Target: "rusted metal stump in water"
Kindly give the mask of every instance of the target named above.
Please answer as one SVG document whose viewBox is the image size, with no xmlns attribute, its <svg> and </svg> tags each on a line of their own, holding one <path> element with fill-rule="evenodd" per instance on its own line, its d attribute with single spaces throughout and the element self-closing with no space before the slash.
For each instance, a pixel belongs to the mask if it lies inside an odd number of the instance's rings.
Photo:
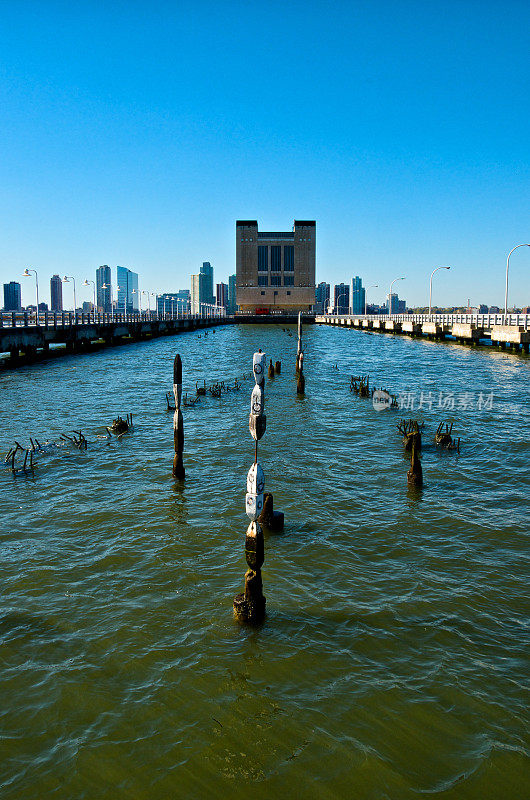
<svg viewBox="0 0 530 800">
<path fill-rule="evenodd" d="M 266 600 L 263 593 L 261 569 L 264 559 L 264 545 L 263 532 L 258 519 L 264 506 L 264 476 L 262 468 L 258 461 L 258 442 L 266 431 L 266 417 L 264 413 L 264 383 L 266 360 L 261 350 L 253 356 L 253 368 L 255 384 L 251 397 L 251 410 L 249 420 L 249 430 L 255 442 L 255 454 L 254 463 L 247 474 L 246 512 L 251 521 L 246 532 L 245 553 L 248 569 L 245 575 L 245 592 L 235 596 L 233 604 L 234 614 L 239 621 L 251 624 L 258 624 L 264 620 Z"/>
<path fill-rule="evenodd" d="M 173 463 L 173 468 L 172 473 L 174 477 L 181 480 L 185 478 L 185 470 L 183 464 L 184 432 L 183 425 L 183 418 L 181 408 L 182 386 L 182 363 L 180 355 L 178 354 L 174 358 L 173 381 L 173 389 L 175 401 L 175 409 L 173 421 L 174 439 L 174 449 L 175 453 Z"/>
</svg>

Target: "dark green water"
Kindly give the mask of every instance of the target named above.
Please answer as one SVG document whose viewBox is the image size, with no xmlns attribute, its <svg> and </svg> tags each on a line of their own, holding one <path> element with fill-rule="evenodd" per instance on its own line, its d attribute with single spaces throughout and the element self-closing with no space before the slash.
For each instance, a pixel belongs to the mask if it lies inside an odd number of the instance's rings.
<svg viewBox="0 0 530 800">
<path fill-rule="evenodd" d="M 4 455 L 14 438 L 58 439 L 59 433 L 81 428 L 90 442 L 86 453 L 59 447 L 40 457 L 34 478 L 14 477 L 4 467 L 0 474 L 2 525 L 0 540 L 0 796 L 2 800 L 57 799 L 274 798 L 506 798 L 528 798 L 528 532 L 530 359 L 505 353 L 313 326 L 305 330 L 307 395 L 297 399 L 294 380 L 295 340 L 277 326 L 224 327 L 206 338 L 193 334 L 53 361 L 1 375 L 0 450 Z M 287 519 L 284 534 L 267 536 L 263 577 L 269 617 L 259 630 L 242 629 L 232 619 L 232 597 L 244 587 L 245 477 L 254 455 L 247 422 L 251 381 L 240 392 L 184 410 L 187 481 L 182 488 L 172 481 L 172 415 L 165 412 L 164 392 L 171 387 L 173 354 L 182 353 L 185 389 L 194 389 L 195 380 L 227 379 L 250 371 L 252 353 L 259 347 L 283 362 L 283 374 L 267 384 L 267 432 L 259 449 L 268 487 Z M 433 391 L 433 408 L 412 414 L 425 420 L 422 493 L 407 492 L 407 463 L 395 425 L 402 413 L 380 412 L 348 392 L 349 374 L 367 373 L 392 390 Z M 461 454 L 440 452 L 431 445 L 436 424 L 450 416 L 463 440 Z M 98 438 L 114 416 L 134 413 L 136 430 L 119 441 Z M 437 409 L 439 393 L 455 392 L 455 411 Z M 493 395 L 491 408 L 478 409 L 479 392 Z"/>
</svg>

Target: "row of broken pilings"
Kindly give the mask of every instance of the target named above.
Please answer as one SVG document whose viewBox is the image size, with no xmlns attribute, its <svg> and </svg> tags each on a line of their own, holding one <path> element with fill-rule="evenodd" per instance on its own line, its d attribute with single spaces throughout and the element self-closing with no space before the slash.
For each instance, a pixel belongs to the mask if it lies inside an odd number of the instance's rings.
<svg viewBox="0 0 530 800">
<path fill-rule="evenodd" d="M 188 397 L 187 391 L 181 399 L 181 407 L 193 407 L 200 402 L 200 399 L 208 394 L 212 397 L 218 399 L 227 394 L 240 391 L 242 387 L 242 381 L 245 381 L 251 374 L 244 374 L 240 377 L 236 377 L 233 382 L 226 380 L 216 381 L 208 385 L 203 381 L 202 387 L 196 380 L 195 387 L 195 397 Z M 274 365 L 271 358 L 267 373 L 270 380 L 281 373 L 281 361 L 277 360 Z M 166 392 L 166 399 L 167 411 L 175 411 L 175 405 L 171 403 L 173 393 Z"/>
<path fill-rule="evenodd" d="M 74 430 L 69 433 L 61 433 L 58 440 L 52 441 L 46 440 L 41 443 L 36 437 L 30 437 L 30 447 L 23 447 L 16 439 L 4 458 L 4 463 L 9 465 L 13 475 L 34 475 L 36 463 L 34 458 L 58 448 L 70 444 L 82 451 L 86 451 L 88 447 L 88 440 L 81 430 Z M 105 426 L 107 433 L 106 438 L 110 438 L 112 434 L 119 438 L 132 429 L 133 415 L 128 413 L 125 420 L 119 415 L 110 426 Z M 17 462 L 17 458 L 24 458 L 23 462 Z"/>
<path fill-rule="evenodd" d="M 266 431 L 265 400 L 264 392 L 266 359 L 260 348 L 253 356 L 253 372 L 255 383 L 251 397 L 249 424 L 249 431 L 255 443 L 254 463 L 247 474 L 246 512 L 251 520 L 245 535 L 245 557 L 248 569 L 245 575 L 245 590 L 234 597 L 233 608 L 235 618 L 240 622 L 255 625 L 260 624 L 265 617 L 266 601 L 263 591 L 261 569 L 264 559 L 264 542 L 262 526 L 271 531 L 282 531 L 284 526 L 284 514 L 274 510 L 273 494 L 264 492 L 265 483 L 263 470 L 258 461 L 258 443 Z M 173 390 L 175 407 L 173 424 L 174 434 L 174 445 L 173 476 L 181 481 L 186 477 L 183 463 L 184 435 L 182 411 L 182 358 L 177 354 L 174 359 Z M 298 316 L 298 343 L 296 363 L 297 394 L 305 394 L 305 378 L 303 372 L 302 331 L 301 314 Z M 270 359 L 267 371 L 268 378 L 273 379 L 275 375 L 281 373 L 281 362 Z M 196 383 L 197 397 L 206 393 L 206 384 L 201 392 Z M 212 396 L 218 396 L 216 391 Z"/>
</svg>

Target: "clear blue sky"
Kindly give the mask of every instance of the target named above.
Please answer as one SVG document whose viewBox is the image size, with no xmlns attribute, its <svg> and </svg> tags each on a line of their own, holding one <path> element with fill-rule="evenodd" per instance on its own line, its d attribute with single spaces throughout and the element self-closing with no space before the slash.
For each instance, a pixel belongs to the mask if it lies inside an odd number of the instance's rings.
<svg viewBox="0 0 530 800">
<path fill-rule="evenodd" d="M 213 264 L 217 282 L 235 270 L 235 218 L 257 218 L 262 229 L 289 229 L 295 217 L 317 219 L 317 280 L 339 282 L 357 274 L 382 288 L 370 291 L 370 299 L 381 301 L 393 277 L 407 275 L 399 290 L 411 305 L 428 302 L 428 275 L 435 265 L 450 264 L 453 270 L 436 274 L 435 302 L 503 304 L 506 254 L 514 244 L 530 241 L 530 62 L 530 3 L 511 0 L 462 2 L 220 2 L 28 2 L 13 0 L 0 6 L 0 270 L 2 281 L 17 279 L 25 266 L 37 267 L 46 301 L 52 272 L 92 278 L 98 264 L 123 265 L 139 272 L 141 289 L 170 291 L 189 286 L 189 276 L 206 259 Z M 511 302 L 530 305 L 530 249 L 520 248 L 511 259 Z M 22 279 L 24 304 L 34 300 L 32 281 Z M 78 299 L 91 299 L 87 289 L 78 291 Z"/>
</svg>

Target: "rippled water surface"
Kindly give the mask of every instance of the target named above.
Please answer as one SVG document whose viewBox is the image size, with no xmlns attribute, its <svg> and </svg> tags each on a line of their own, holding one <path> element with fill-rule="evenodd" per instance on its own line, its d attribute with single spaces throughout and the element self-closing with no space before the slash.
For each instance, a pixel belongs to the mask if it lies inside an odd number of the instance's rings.
<svg viewBox="0 0 530 800">
<path fill-rule="evenodd" d="M 168 798 L 391 798 L 528 798 L 528 499 L 530 359 L 518 355 L 312 325 L 305 330 L 306 396 L 297 398 L 294 379 L 295 339 L 279 326 L 230 326 L 200 338 L 193 333 L 56 360 L 1 374 L 0 450 L 4 456 L 13 440 L 57 440 L 61 433 L 81 428 L 89 441 L 86 453 L 67 446 L 39 455 L 34 478 L 0 472 L 2 524 L 0 535 L 0 797 L 4 800 L 35 798 L 164 800 Z M 172 478 L 172 415 L 165 411 L 164 392 L 171 388 L 173 356 L 182 355 L 185 391 L 194 392 L 195 380 L 229 379 L 250 371 L 252 353 L 259 347 L 283 363 L 282 374 L 266 384 L 267 431 L 259 449 L 268 487 L 286 518 L 285 532 L 267 536 L 263 575 L 268 615 L 261 629 L 244 629 L 232 620 L 232 597 L 244 587 L 245 477 L 254 455 L 248 420 L 250 380 L 237 392 L 184 409 L 186 483 L 176 486 Z M 407 462 L 396 426 L 402 412 L 379 411 L 348 392 L 349 375 L 361 373 L 396 391 L 423 391 L 433 404 L 412 415 L 425 420 L 422 492 L 406 491 Z M 431 445 L 436 424 L 453 417 L 462 452 L 439 452 Z M 105 424 L 129 411 L 135 415 L 135 431 L 118 441 L 102 438 Z M 438 409 L 439 394 L 455 393 L 455 411 Z M 477 408 L 480 393 L 494 396 L 490 407 Z"/>
</svg>

